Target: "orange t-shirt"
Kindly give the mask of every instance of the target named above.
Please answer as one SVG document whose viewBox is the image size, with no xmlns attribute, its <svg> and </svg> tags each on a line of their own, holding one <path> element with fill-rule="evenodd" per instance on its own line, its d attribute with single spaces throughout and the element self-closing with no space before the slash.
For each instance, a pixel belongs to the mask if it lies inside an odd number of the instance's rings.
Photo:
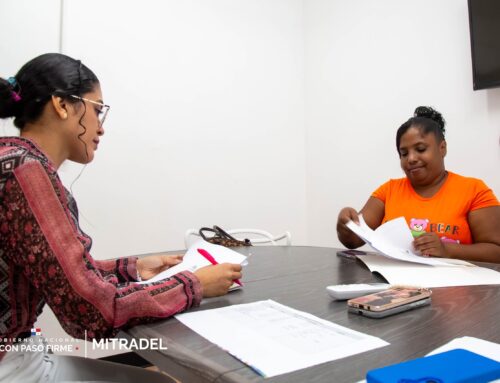
<svg viewBox="0 0 500 383">
<path fill-rule="evenodd" d="M 427 198 L 422 197 L 416 193 L 407 178 L 395 179 L 390 180 L 378 188 L 372 195 L 385 203 L 385 215 L 382 223 L 404 215 L 414 237 L 426 232 L 435 232 L 445 241 L 471 245 L 473 241 L 468 222 L 468 212 L 485 207 L 500 206 L 499 202 L 492 191 L 482 180 L 461 176 L 448 171 L 448 177 L 440 189 L 433 197 Z"/>
</svg>

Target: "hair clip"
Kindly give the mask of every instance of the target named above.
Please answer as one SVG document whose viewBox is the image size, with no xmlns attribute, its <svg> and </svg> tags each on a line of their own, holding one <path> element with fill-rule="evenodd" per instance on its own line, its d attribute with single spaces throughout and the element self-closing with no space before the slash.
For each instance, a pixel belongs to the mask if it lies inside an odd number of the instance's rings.
<svg viewBox="0 0 500 383">
<path fill-rule="evenodd" d="M 11 91 L 11 95 L 14 101 L 14 102 L 18 102 L 21 101 L 21 97 L 17 92 L 13 91 Z"/>
<path fill-rule="evenodd" d="M 20 87 L 15 77 L 9 77 L 7 80 L 7 81 L 10 85 L 12 89 L 11 92 L 12 100 L 13 98 L 14 102 L 18 102 L 21 101 L 21 97 L 19 93 L 20 91 Z M 16 90 L 17 88 L 17 92 Z"/>
<path fill-rule="evenodd" d="M 7 79 L 7 83 L 8 81 L 9 83 L 13 88 L 17 86 L 17 79 L 16 81 L 15 77 L 10 77 Z"/>
</svg>

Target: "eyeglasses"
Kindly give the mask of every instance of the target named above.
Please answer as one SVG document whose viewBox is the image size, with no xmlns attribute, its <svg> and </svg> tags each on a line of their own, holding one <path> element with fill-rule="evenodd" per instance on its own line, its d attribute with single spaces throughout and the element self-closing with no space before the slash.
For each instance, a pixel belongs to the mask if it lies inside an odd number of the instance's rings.
<svg viewBox="0 0 500 383">
<path fill-rule="evenodd" d="M 70 95 L 70 97 L 84 101 L 89 102 L 89 103 L 101 106 L 101 109 L 99 110 L 98 119 L 101 126 L 103 125 L 108 113 L 110 109 L 110 106 L 99 102 L 88 99 L 78 96 L 74 95 Z"/>
</svg>

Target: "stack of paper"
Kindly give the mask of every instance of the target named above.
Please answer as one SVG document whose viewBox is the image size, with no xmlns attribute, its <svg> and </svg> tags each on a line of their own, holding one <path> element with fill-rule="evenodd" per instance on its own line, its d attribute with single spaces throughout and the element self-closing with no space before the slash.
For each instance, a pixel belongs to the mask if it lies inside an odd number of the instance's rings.
<svg viewBox="0 0 500 383">
<path fill-rule="evenodd" d="M 379 255 L 374 255 L 368 254 L 358 258 L 367 265 L 371 272 L 379 272 L 391 285 L 410 285 L 430 288 L 437 287 L 463 286 L 478 285 L 500 285 L 500 273 L 494 270 L 473 265 L 453 266 L 434 266 L 405 262 Z"/>
<path fill-rule="evenodd" d="M 350 221 L 345 225 L 366 242 L 370 246 L 385 256 L 402 261 L 431 265 L 455 265 L 457 262 L 441 259 L 422 257 L 414 253 L 412 245 L 413 237 L 404 217 L 400 217 L 389 221 L 379 226 L 376 230 L 372 230 L 365 222 L 362 215 L 360 213 L 359 218 L 360 225 Z M 467 262 L 459 261 L 460 264 L 467 264 Z"/>
<path fill-rule="evenodd" d="M 414 253 L 412 249 L 413 236 L 403 216 L 380 225 L 376 230 L 372 230 L 366 223 L 361 215 L 359 215 L 360 226 L 351 221 L 347 223 L 348 227 L 374 249 L 378 251 L 380 255 L 364 255 L 358 258 L 366 264 L 370 271 L 380 273 L 392 285 L 411 285 L 431 288 L 438 287 L 476 285 L 493 285 L 500 284 L 500 273 L 494 270 L 478 267 L 466 261 L 452 259 L 423 257 Z"/>
<path fill-rule="evenodd" d="M 215 245 L 200 239 L 193 244 L 187 251 L 183 258 L 182 262 L 158 274 L 154 277 L 146 281 L 138 282 L 142 284 L 154 282 L 170 277 L 182 271 L 189 271 L 193 272 L 202 267 L 213 264 L 208 259 L 201 255 L 199 250 L 203 250 L 209 253 L 214 258 L 217 263 L 229 263 L 247 265 L 246 256 L 223 246 Z M 235 283 L 230 289 L 235 289 L 241 286 Z"/>
</svg>

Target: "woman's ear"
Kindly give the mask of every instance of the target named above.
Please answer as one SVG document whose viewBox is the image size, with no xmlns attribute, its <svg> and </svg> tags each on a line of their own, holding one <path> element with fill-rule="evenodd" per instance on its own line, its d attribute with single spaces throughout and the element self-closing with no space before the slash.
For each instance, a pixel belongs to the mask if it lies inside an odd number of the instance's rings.
<svg viewBox="0 0 500 383">
<path fill-rule="evenodd" d="M 439 145 L 439 149 L 441 154 L 443 158 L 446 156 L 447 152 L 447 144 L 445 140 L 443 140 Z"/>
<path fill-rule="evenodd" d="M 68 113 L 66 108 L 67 104 L 63 98 L 56 96 L 53 95 L 51 99 L 52 105 L 53 106 L 56 113 L 60 118 L 64 120 L 68 118 Z"/>
</svg>

